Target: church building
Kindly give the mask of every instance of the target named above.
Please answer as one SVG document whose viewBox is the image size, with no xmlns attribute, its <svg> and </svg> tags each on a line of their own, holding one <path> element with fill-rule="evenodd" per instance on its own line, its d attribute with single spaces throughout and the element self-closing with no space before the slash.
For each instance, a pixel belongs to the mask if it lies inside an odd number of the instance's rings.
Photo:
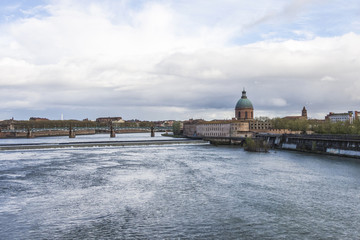
<svg viewBox="0 0 360 240">
<path fill-rule="evenodd" d="M 307 113 L 307 109 L 304 107 L 306 106 L 304 106 L 301 113 L 302 113 L 301 116 L 287 116 L 282 119 L 293 120 L 302 119 L 307 120 L 308 118 Z"/>
<path fill-rule="evenodd" d="M 231 120 L 219 120 L 195 122 L 191 121 L 184 123 L 184 127 L 183 131 L 185 136 L 192 137 L 247 137 L 251 136 L 256 132 L 261 132 L 266 131 L 272 128 L 270 121 L 266 121 L 254 120 L 254 108 L 251 101 L 247 97 L 245 89 L 243 89 L 241 98 L 237 102 L 235 106 L 235 117 Z"/>
</svg>

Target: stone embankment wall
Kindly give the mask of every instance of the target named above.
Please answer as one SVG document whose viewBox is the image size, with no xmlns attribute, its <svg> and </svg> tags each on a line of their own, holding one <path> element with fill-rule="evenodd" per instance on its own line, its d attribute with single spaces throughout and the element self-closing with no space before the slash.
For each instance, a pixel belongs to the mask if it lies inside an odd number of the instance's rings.
<svg viewBox="0 0 360 240">
<path fill-rule="evenodd" d="M 319 135 L 315 134 L 311 135 L 290 135 L 285 134 L 281 135 L 276 135 L 260 136 L 270 145 L 275 148 L 291 150 L 307 152 L 327 154 L 344 156 L 360 158 L 360 136 L 348 135 Z"/>
</svg>

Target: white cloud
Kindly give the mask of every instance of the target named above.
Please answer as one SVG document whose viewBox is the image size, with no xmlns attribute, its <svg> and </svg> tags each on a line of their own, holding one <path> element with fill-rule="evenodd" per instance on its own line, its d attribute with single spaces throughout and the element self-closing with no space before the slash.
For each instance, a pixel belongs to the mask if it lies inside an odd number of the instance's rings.
<svg viewBox="0 0 360 240">
<path fill-rule="evenodd" d="M 281 98 L 271 98 L 273 99 L 269 99 L 271 100 L 269 101 L 271 105 L 275 106 L 282 107 L 286 106 L 287 104 L 286 100 Z"/>
<path fill-rule="evenodd" d="M 70 108 L 75 110 L 67 114 L 76 114 L 81 109 L 87 109 L 92 118 L 105 111 L 125 113 L 130 117 L 157 119 L 167 111 L 169 118 L 232 118 L 233 108 L 240 95 L 242 88 L 246 88 L 256 110 L 271 115 L 282 114 L 307 105 L 313 107 L 308 111 L 326 111 L 355 104 L 360 87 L 356 82 L 360 72 L 360 35 L 352 33 L 331 37 L 317 37 L 315 33 L 298 29 L 289 31 L 303 37 L 302 41 L 287 39 L 273 41 L 278 34 L 265 34 L 266 40 L 238 46 L 234 41 L 249 23 L 246 17 L 255 11 L 257 18 L 250 21 L 260 20 L 265 13 L 256 6 L 248 12 L 242 9 L 244 16 L 238 16 L 231 11 L 238 3 L 230 1 L 219 12 L 229 10 L 229 14 L 211 26 L 214 20 L 205 19 L 206 12 L 194 9 L 202 16 L 188 19 L 188 14 L 175 8 L 182 4 L 176 2 L 165 4 L 150 2 L 136 9 L 129 9 L 126 1 L 112 2 L 115 7 L 97 2 L 53 1 L 28 13 L 29 17 L 0 25 L 0 85 L 2 92 L 11 91 L 13 95 L 0 94 L 0 100 L 5 103 L 0 108 L 7 111 L 19 112 L 23 109 L 31 110 L 42 109 L 62 110 Z M 274 12 L 290 11 L 285 2 L 274 7 Z M 308 6 L 309 1 L 295 1 L 292 6 Z M 343 102 L 333 97 L 335 90 Z M 354 96 L 352 102 L 348 103 L 348 95 Z M 47 11 L 48 15 L 39 15 L 39 11 Z M 209 8 L 216 12 L 212 5 L 208 3 Z M 76 116 L 82 119 L 89 116 Z"/>
<path fill-rule="evenodd" d="M 309 40 L 313 39 L 315 35 L 313 35 L 315 34 L 309 31 L 299 30 L 294 30 L 293 32 L 297 35 L 304 38 L 304 39 Z"/>
<path fill-rule="evenodd" d="M 330 76 L 324 76 L 323 79 L 322 77 L 320 81 L 327 82 L 332 82 L 336 81 L 336 79 Z"/>
</svg>

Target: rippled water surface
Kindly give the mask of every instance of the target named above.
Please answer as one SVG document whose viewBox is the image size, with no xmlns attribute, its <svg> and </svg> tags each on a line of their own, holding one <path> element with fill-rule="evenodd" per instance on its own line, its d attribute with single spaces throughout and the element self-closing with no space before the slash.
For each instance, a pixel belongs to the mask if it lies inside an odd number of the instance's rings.
<svg viewBox="0 0 360 240">
<path fill-rule="evenodd" d="M 352 159 L 277 151 L 266 154 L 248 153 L 237 147 L 217 147 L 206 144 L 202 145 L 177 145 L 58 149 L 15 151 L 0 152 L 0 239 L 266 239 L 360 239 L 360 163 Z"/>
</svg>

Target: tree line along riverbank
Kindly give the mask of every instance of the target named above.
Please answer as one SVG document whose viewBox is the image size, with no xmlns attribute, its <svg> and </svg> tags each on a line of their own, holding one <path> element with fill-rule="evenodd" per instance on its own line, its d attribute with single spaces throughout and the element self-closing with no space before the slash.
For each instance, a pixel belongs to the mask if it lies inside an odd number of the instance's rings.
<svg viewBox="0 0 360 240">
<path fill-rule="evenodd" d="M 275 118 L 270 120 L 274 129 L 288 129 L 294 131 L 299 131 L 304 132 L 311 131 L 317 134 L 341 134 L 356 135 L 360 135 L 360 120 L 356 119 L 351 123 L 348 121 L 342 121 L 334 122 L 322 120 L 310 119 L 293 119 Z"/>
</svg>

